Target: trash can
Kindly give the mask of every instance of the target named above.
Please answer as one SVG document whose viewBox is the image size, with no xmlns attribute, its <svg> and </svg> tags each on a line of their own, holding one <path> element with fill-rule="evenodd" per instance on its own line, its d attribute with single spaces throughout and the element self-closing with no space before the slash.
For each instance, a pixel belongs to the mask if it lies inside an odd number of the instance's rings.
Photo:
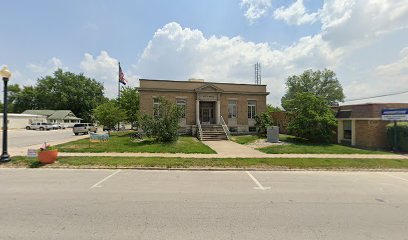
<svg viewBox="0 0 408 240">
<path fill-rule="evenodd" d="M 275 143 L 279 142 L 279 127 L 277 126 L 269 126 L 271 127 L 267 127 L 267 142 Z"/>
</svg>

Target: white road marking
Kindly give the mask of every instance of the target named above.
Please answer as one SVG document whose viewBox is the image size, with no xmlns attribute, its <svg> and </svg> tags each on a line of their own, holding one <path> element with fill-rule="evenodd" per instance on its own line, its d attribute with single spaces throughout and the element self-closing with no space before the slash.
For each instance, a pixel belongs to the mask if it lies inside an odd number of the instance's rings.
<svg viewBox="0 0 408 240">
<path fill-rule="evenodd" d="M 265 190 L 270 189 L 270 187 L 265 187 L 260 184 L 260 183 L 250 172 L 246 171 L 246 172 L 248 175 L 255 183 L 258 187 L 254 187 L 254 189 Z"/>
<path fill-rule="evenodd" d="M 408 179 L 403 178 L 401 177 L 395 176 L 391 174 L 387 173 L 383 173 L 386 175 L 390 177 L 394 178 L 408 182 Z"/>
<path fill-rule="evenodd" d="M 110 175 L 101 180 L 95 184 L 91 187 L 89 188 L 91 189 L 97 187 L 101 187 L 101 186 L 100 184 L 107 180 L 121 171 L 120 169 L 116 171 Z"/>
</svg>

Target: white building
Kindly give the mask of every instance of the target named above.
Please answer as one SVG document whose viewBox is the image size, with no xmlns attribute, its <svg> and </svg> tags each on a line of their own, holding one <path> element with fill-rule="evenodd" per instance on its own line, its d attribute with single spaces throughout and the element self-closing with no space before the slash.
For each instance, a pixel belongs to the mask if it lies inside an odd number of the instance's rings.
<svg viewBox="0 0 408 240">
<path fill-rule="evenodd" d="M 7 114 L 8 122 L 8 129 L 23 129 L 28 125 L 32 123 L 41 122 L 47 122 L 47 117 L 42 115 L 26 114 L 21 114 L 9 113 Z M 1 123 L 0 124 L 3 125 L 3 115 L 4 114 L 0 113 L 0 119 Z"/>
</svg>

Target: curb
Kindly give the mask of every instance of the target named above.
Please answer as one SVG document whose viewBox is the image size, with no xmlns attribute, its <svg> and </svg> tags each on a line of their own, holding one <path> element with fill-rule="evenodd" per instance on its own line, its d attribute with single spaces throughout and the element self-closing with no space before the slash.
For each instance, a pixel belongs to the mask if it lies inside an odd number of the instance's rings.
<svg viewBox="0 0 408 240">
<path fill-rule="evenodd" d="M 372 169 L 356 168 L 340 169 L 318 168 L 303 169 L 297 168 L 278 168 L 280 167 L 274 168 L 213 168 L 209 167 L 197 168 L 177 168 L 155 167 L 118 167 L 96 166 L 44 166 L 37 168 L 30 168 L 26 166 L 1 166 L 0 164 L 0 169 L 51 169 L 60 169 L 97 170 L 112 170 L 116 169 L 129 170 L 146 170 L 169 171 L 225 171 L 281 171 L 295 172 L 306 171 L 312 171 L 319 172 L 317 171 L 334 172 L 408 172 L 408 169 Z"/>
</svg>

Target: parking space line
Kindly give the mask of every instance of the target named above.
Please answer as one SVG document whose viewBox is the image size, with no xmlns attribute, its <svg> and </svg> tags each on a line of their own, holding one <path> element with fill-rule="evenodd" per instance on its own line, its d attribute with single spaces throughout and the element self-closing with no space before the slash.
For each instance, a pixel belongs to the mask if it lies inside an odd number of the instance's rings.
<svg viewBox="0 0 408 240">
<path fill-rule="evenodd" d="M 92 186 L 91 185 L 90 189 L 98 187 L 102 187 L 101 186 L 100 184 L 107 180 L 121 171 L 120 169 L 116 171 L 103 179 L 96 183 Z"/>
<path fill-rule="evenodd" d="M 382 173 L 390 177 L 401 180 L 408 182 L 408 179 L 403 178 L 401 177 L 395 176 L 391 174 L 387 173 Z"/>
<path fill-rule="evenodd" d="M 254 189 L 265 190 L 270 189 L 270 187 L 265 187 L 260 184 L 260 183 L 250 172 L 246 171 L 247 175 L 254 181 L 257 186 L 258 187 L 254 187 Z"/>
</svg>

